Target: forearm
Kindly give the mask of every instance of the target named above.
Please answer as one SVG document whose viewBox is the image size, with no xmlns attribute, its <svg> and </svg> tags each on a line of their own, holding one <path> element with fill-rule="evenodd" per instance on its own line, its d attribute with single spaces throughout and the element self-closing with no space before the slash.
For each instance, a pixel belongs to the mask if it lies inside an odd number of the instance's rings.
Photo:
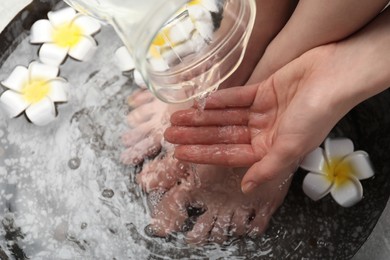
<svg viewBox="0 0 390 260">
<path fill-rule="evenodd" d="M 372 96 L 390 87 L 390 7 L 382 13 L 376 19 L 359 32 L 347 39 L 337 44 L 336 53 L 333 55 L 342 57 L 333 65 L 337 68 L 344 68 L 346 75 L 340 75 L 345 81 L 339 81 L 346 85 L 343 88 L 344 98 L 351 100 L 351 105 L 355 105 Z"/>
<path fill-rule="evenodd" d="M 299 55 L 307 50 L 320 45 L 341 40 L 355 32 L 361 28 L 377 16 L 380 11 L 384 8 L 389 0 L 363 0 L 359 1 L 351 0 L 318 0 L 314 1 L 310 0 L 301 0 L 298 5 L 294 13 L 280 35 L 282 39 L 279 41 L 297 52 L 291 55 Z"/>
<path fill-rule="evenodd" d="M 363 0 L 359 1 L 349 0 L 301 0 L 295 10 L 292 16 L 286 25 L 270 44 L 258 67 L 262 78 L 266 78 L 273 73 L 291 61 L 295 59 L 304 53 L 318 46 L 341 40 L 352 34 L 376 17 L 386 4 L 387 0 Z M 253 83 L 258 79 L 256 78 L 250 82 Z"/>
</svg>

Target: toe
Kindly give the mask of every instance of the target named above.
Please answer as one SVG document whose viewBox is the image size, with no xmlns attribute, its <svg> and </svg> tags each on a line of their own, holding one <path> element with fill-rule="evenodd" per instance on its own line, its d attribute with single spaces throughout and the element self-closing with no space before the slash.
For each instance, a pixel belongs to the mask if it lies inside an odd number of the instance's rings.
<svg viewBox="0 0 390 260">
<path fill-rule="evenodd" d="M 231 224 L 230 235 L 234 237 L 238 237 L 243 236 L 246 234 L 248 228 L 249 222 L 252 217 L 252 210 L 248 209 L 244 209 L 240 207 L 241 208 L 236 209 L 232 217 Z"/>
<path fill-rule="evenodd" d="M 124 146 L 129 147 L 134 145 L 139 142 L 147 136 L 151 134 L 154 128 L 153 129 L 153 124 L 150 123 L 152 122 L 148 122 L 140 124 L 137 128 L 136 128 L 128 130 L 122 137 L 122 142 Z"/>
<path fill-rule="evenodd" d="M 229 231 L 232 218 L 232 214 L 231 210 L 226 212 L 218 212 L 217 218 L 213 227 L 211 231 L 209 241 L 221 244 L 227 240 L 228 238 L 228 233 Z"/>
<path fill-rule="evenodd" d="M 152 221 L 149 226 L 149 230 L 151 230 L 154 236 L 164 237 L 173 232 L 181 231 L 181 229 L 184 225 L 185 221 L 188 217 L 187 210 L 186 208 L 189 200 L 187 192 L 178 187 L 172 189 L 165 193 L 162 199 L 152 211 Z"/>
<path fill-rule="evenodd" d="M 250 222 L 248 230 L 248 236 L 254 238 L 258 237 L 263 234 L 267 227 L 272 214 L 264 212 L 260 210 L 261 211 L 258 211 L 254 219 Z"/>
<path fill-rule="evenodd" d="M 129 95 L 128 101 L 128 105 L 134 108 L 135 108 L 153 101 L 154 97 L 152 93 L 150 91 L 146 90 L 140 90 L 138 91 L 137 91 L 130 96 Z"/>
<path fill-rule="evenodd" d="M 121 162 L 127 165 L 137 165 L 143 162 L 145 158 L 150 157 L 152 157 L 159 153 L 161 149 L 161 144 L 162 136 L 160 135 L 154 135 L 156 136 L 151 136 L 144 139 L 135 145 L 131 147 L 130 147 L 123 152 L 121 156 Z"/>
<path fill-rule="evenodd" d="M 189 244 L 203 244 L 207 242 L 209 238 L 210 232 L 214 226 L 215 218 L 214 219 L 215 214 L 211 210 L 207 210 L 207 211 L 200 216 L 199 216 L 194 225 L 193 229 L 187 233 L 186 239 Z"/>
<path fill-rule="evenodd" d="M 136 127 L 141 124 L 147 121 L 149 121 L 156 112 L 149 104 L 144 104 L 140 106 L 131 111 L 127 116 L 127 123 L 132 127 Z"/>
<path fill-rule="evenodd" d="M 137 176 L 137 181 L 147 193 L 152 190 L 160 188 L 167 190 L 180 183 L 182 178 L 186 176 L 188 169 L 185 164 L 181 163 L 174 158 L 170 157 L 168 152 L 168 154 L 161 154 L 152 161 L 145 163 L 141 172 Z"/>
</svg>

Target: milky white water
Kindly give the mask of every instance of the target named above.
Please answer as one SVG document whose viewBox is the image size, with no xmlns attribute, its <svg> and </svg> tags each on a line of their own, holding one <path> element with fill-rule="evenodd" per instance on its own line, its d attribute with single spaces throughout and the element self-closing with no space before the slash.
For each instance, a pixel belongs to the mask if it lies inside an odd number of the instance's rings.
<svg viewBox="0 0 390 260">
<path fill-rule="evenodd" d="M 120 137 L 126 130 L 125 117 L 129 110 L 125 100 L 136 87 L 128 77 L 123 76 L 115 64 L 114 52 L 121 44 L 110 28 L 104 27 L 97 37 L 99 49 L 92 61 L 82 63 L 69 59 L 61 66 L 61 76 L 69 81 L 69 102 L 58 106 L 59 115 L 54 123 L 41 127 L 28 123 L 24 116 L 14 119 L 8 119 L 4 111 L 0 110 L 0 218 L 2 222 L 0 229 L 0 247 L 7 255 L 16 254 L 20 260 L 23 253 L 31 259 L 146 259 L 149 255 L 193 257 L 207 254 L 210 258 L 231 255 L 228 251 L 212 246 L 208 252 L 186 246 L 178 242 L 167 242 L 163 239 L 153 239 L 146 236 L 143 230 L 150 220 L 144 197 L 134 180 L 136 169 L 122 165 L 119 161 L 120 155 L 124 148 L 120 142 Z M 1 80 L 5 79 L 16 65 L 28 65 L 30 61 L 36 60 L 37 47 L 29 44 L 26 37 L 3 65 L 0 74 Z"/>
</svg>

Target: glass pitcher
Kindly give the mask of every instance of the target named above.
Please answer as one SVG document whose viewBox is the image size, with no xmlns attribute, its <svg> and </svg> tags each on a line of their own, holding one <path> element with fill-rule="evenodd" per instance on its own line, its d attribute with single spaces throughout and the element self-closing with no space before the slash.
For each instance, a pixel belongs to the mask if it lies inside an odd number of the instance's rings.
<svg viewBox="0 0 390 260">
<path fill-rule="evenodd" d="M 63 0 L 79 11 L 88 14 L 107 22 L 113 26 L 133 57 L 136 67 L 140 72 L 149 89 L 160 99 L 165 102 L 172 103 L 184 102 L 197 97 L 201 97 L 216 89 L 218 85 L 234 72 L 242 60 L 249 37 L 253 27 L 256 9 L 255 0 Z"/>
</svg>

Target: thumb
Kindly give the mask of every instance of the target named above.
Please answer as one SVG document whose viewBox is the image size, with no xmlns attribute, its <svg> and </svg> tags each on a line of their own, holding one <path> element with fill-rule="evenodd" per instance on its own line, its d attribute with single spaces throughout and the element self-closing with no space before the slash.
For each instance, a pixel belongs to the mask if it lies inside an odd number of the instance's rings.
<svg viewBox="0 0 390 260">
<path fill-rule="evenodd" d="M 257 187 L 262 184 L 270 181 L 283 183 L 289 175 L 295 172 L 304 154 L 303 148 L 305 146 L 296 141 L 287 142 L 280 140 L 274 143 L 267 154 L 258 162 L 252 165 L 244 176 L 241 183 L 241 188 L 243 193 L 249 193 Z"/>
</svg>

